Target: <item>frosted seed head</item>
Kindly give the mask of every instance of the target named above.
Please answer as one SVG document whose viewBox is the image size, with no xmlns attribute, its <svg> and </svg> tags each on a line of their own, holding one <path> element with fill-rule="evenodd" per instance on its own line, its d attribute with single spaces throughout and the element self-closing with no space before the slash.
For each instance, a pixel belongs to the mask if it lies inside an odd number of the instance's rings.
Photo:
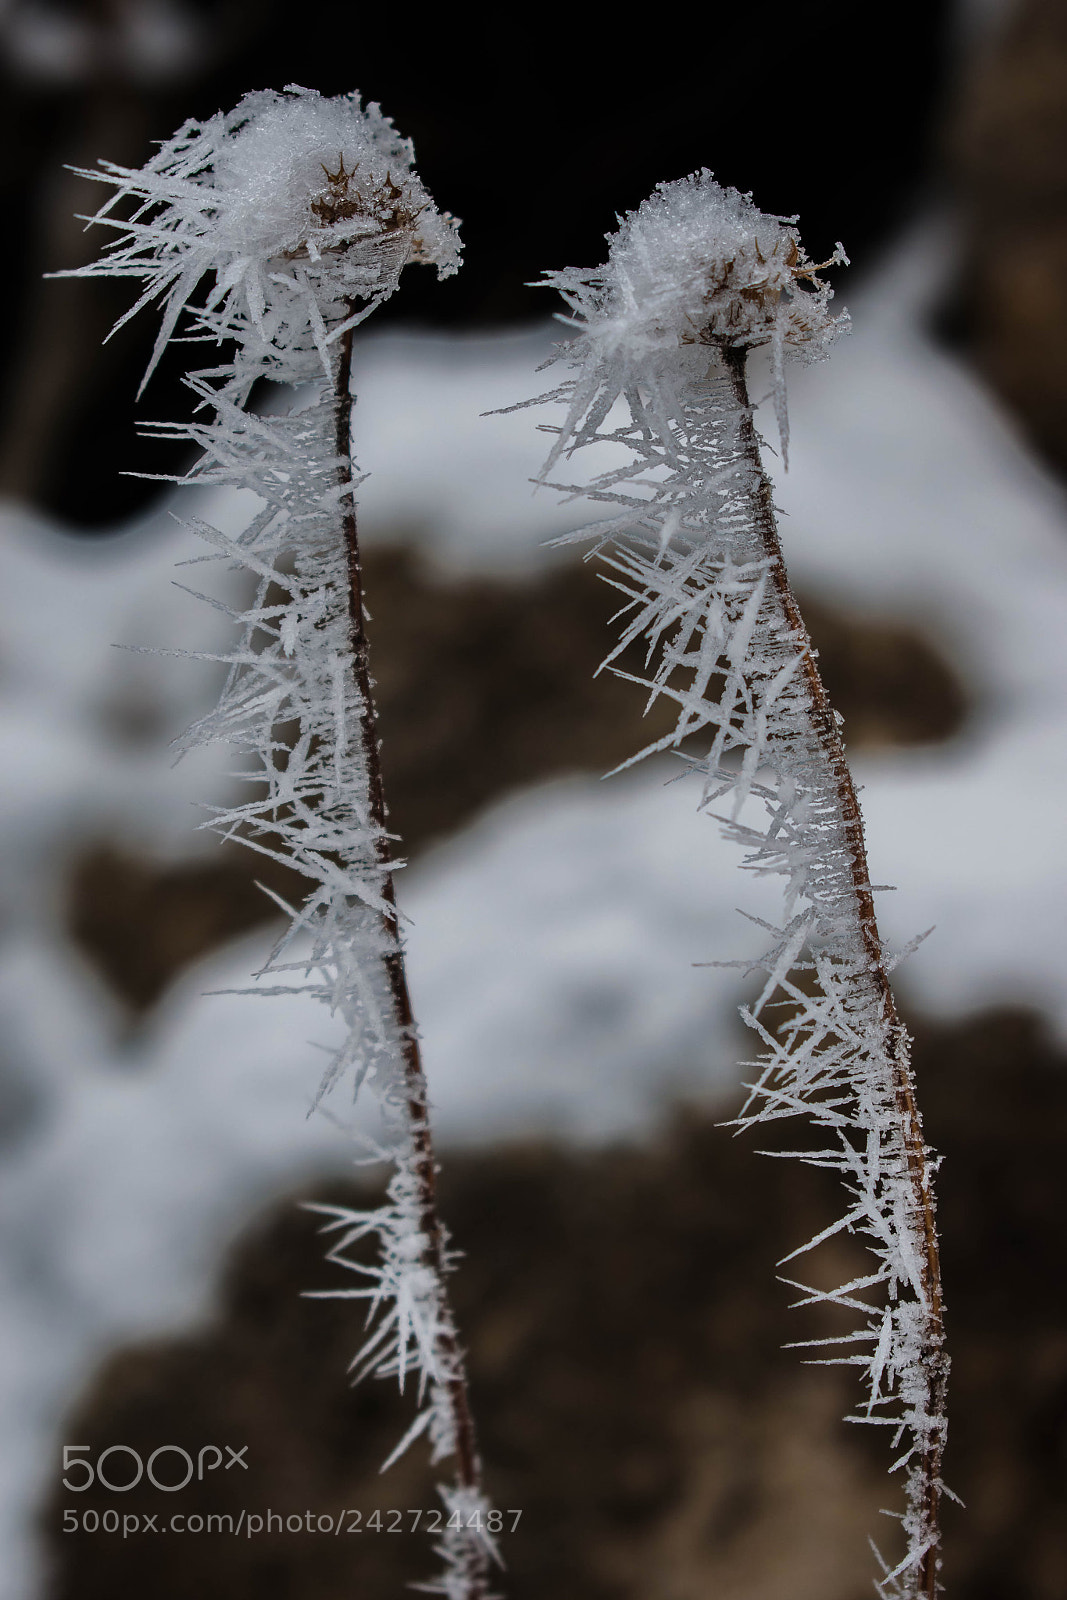
<svg viewBox="0 0 1067 1600">
<path fill-rule="evenodd" d="M 358 320 L 395 291 L 402 269 L 412 261 L 435 265 L 441 278 L 456 272 L 461 258 L 457 223 L 437 209 L 414 169 L 413 149 L 374 103 L 364 107 L 357 93 L 330 98 L 292 85 L 283 93 L 264 91 L 247 94 L 233 111 L 186 124 L 139 170 L 107 164 L 79 175 L 113 185 L 116 192 L 91 220 L 116 228 L 120 235 L 99 260 L 65 275 L 142 277 L 148 284 L 134 310 L 158 299 L 164 302 L 163 324 L 149 368 L 150 374 L 187 308 L 196 320 L 198 332 L 256 347 L 255 362 L 300 350 L 308 328 L 323 367 L 328 369 L 327 332 L 347 318 Z M 138 202 L 126 221 L 115 213 L 118 202 Z M 194 299 L 205 277 L 209 285 L 202 301 Z M 285 378 L 299 380 L 298 364 Z"/>
<path fill-rule="evenodd" d="M 699 347 L 743 350 L 770 345 L 773 402 L 780 435 L 783 463 L 788 464 L 788 424 L 783 360 L 787 349 L 810 360 L 823 355 L 834 336 L 848 324 L 847 312 L 835 317 L 829 311 L 832 289 L 817 276 L 825 267 L 848 262 L 840 243 L 828 261 L 816 264 L 807 257 L 793 219 L 762 214 L 747 195 L 720 186 L 706 168 L 681 180 L 663 184 L 609 236 L 609 255 L 604 267 L 591 271 L 570 268 L 547 274 L 540 285 L 558 289 L 570 308 L 579 336 L 558 355 L 584 370 L 571 412 L 542 471 L 547 473 L 562 454 L 592 439 L 615 398 L 635 381 L 653 401 L 649 415 L 672 416 L 687 380 L 708 370 Z"/>
<path fill-rule="evenodd" d="M 794 219 L 762 214 L 748 196 L 718 184 L 706 168 L 679 181 L 661 184 L 637 210 L 626 215 L 610 242 L 609 258 L 600 279 L 602 330 L 636 351 L 694 343 L 749 347 L 774 341 L 794 346 L 825 346 L 845 319 L 831 316 L 828 307 L 833 291 L 816 276 L 824 267 L 848 261 L 840 244 L 829 261 L 815 266 L 802 247 Z"/>
<path fill-rule="evenodd" d="M 291 88 L 281 95 L 269 91 L 246 95 L 234 112 L 205 125 L 203 134 L 225 132 L 209 170 L 202 175 L 219 201 L 214 221 L 217 240 L 224 251 L 263 259 L 311 256 L 360 238 L 407 235 L 411 259 L 436 265 L 442 277 L 458 269 L 460 248 L 454 220 L 439 213 L 413 168 L 414 150 L 374 103 L 363 108 L 357 93 L 328 99 L 313 91 Z M 222 120 L 225 130 L 212 127 Z"/>
</svg>

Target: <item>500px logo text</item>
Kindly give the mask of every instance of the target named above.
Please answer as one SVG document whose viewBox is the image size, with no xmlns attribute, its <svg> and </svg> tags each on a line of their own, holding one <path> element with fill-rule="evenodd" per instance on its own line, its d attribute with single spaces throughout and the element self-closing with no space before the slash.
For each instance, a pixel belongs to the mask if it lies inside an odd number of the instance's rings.
<svg viewBox="0 0 1067 1600">
<path fill-rule="evenodd" d="M 228 1471 L 237 1466 L 247 1471 L 248 1465 L 244 1458 L 249 1446 L 234 1447 L 211 1444 L 200 1447 L 194 1455 L 180 1445 L 166 1444 L 155 1447 L 145 1462 L 137 1450 L 127 1444 L 114 1444 L 100 1451 L 93 1462 L 92 1447 L 83 1445 L 63 1445 L 64 1487 L 73 1492 L 85 1492 L 95 1484 L 110 1492 L 125 1493 L 139 1484 L 145 1476 L 157 1490 L 169 1493 L 180 1491 L 194 1479 L 202 1481 L 206 1473 L 220 1469 Z"/>
</svg>

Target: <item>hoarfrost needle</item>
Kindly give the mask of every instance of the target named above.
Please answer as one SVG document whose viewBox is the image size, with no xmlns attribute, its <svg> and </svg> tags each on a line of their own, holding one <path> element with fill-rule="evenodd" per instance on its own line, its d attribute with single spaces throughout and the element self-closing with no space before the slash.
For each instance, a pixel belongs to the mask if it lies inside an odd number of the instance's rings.
<svg viewBox="0 0 1067 1600">
<path fill-rule="evenodd" d="M 795 1152 L 802 1161 L 838 1170 L 848 1196 L 844 1215 L 794 1256 L 845 1230 L 862 1237 L 872 1257 L 869 1272 L 835 1290 L 802 1289 L 800 1304 L 826 1303 L 851 1309 L 860 1323 L 834 1360 L 858 1366 L 867 1389 L 857 1420 L 889 1428 L 906 1490 L 906 1550 L 895 1567 L 881 1561 L 884 1597 L 932 1597 L 937 1589 L 947 1366 L 932 1180 L 933 1166 L 915 1100 L 907 1034 L 898 1017 L 873 904 L 860 811 L 834 713 L 787 576 L 745 378 L 748 351 L 769 346 L 774 404 L 784 454 L 789 442 L 783 368 L 785 354 L 822 356 L 845 319 L 832 317 L 822 268 L 847 261 L 841 247 L 821 266 L 809 261 L 792 219 L 762 215 L 745 195 L 720 187 L 706 170 L 660 188 L 620 224 L 602 269 L 553 271 L 543 281 L 563 294 L 577 336 L 558 353 L 573 374 L 548 396 L 568 407 L 542 478 L 580 449 L 608 445 L 615 464 L 588 483 L 554 485 L 608 505 L 611 514 L 566 537 L 591 541 L 623 598 L 621 637 L 605 665 L 638 639 L 646 641 L 647 676 L 633 679 L 677 707 L 676 728 L 632 759 L 676 749 L 702 774 L 704 809 L 730 803 L 723 831 L 746 850 L 747 869 L 785 878 L 782 917 L 758 966 L 766 978 L 757 1000 L 741 1012 L 763 1047 L 740 1127 L 806 1114 L 824 1137 L 819 1147 Z M 702 736 L 706 755 L 692 756 L 693 739 Z M 789 1020 L 772 1020 L 784 996 Z"/>
<path fill-rule="evenodd" d="M 407 992 L 369 670 L 350 443 L 352 331 L 396 290 L 404 266 L 423 261 L 447 277 L 460 264 L 456 223 L 436 208 L 414 170 L 412 147 L 380 112 L 354 94 L 330 98 L 293 86 L 246 95 L 233 112 L 185 124 L 139 171 L 108 164 L 81 175 L 111 184 L 115 192 L 92 220 L 118 230 L 114 245 L 82 275 L 132 276 L 146 285 L 127 317 L 154 301 L 164 312 L 146 381 L 183 316 L 192 335 L 219 347 L 218 362 L 186 378 L 200 403 L 194 422 L 154 427 L 165 436 L 194 441 L 203 451 L 188 480 L 252 490 L 260 506 L 237 537 L 194 524 L 218 555 L 256 575 L 256 596 L 242 614 L 220 703 L 187 734 L 184 747 L 223 739 L 247 754 L 250 799 L 216 811 L 210 827 L 300 871 L 312 885 L 263 972 L 287 976 L 343 1017 L 348 1033 L 323 1082 L 372 1080 L 394 1139 L 395 1170 L 384 1205 L 366 1212 L 327 1207 L 332 1259 L 351 1269 L 356 1286 L 338 1293 L 366 1303 L 368 1331 L 352 1368 L 415 1388 L 419 1414 L 395 1454 L 424 1432 L 436 1460 L 453 1457 L 455 1478 L 441 1489 L 449 1514 L 441 1575 L 428 1586 L 454 1600 L 484 1596 L 492 1551 L 462 1354 L 443 1281 L 453 1262 L 435 1197 L 435 1166 L 418 1038 Z M 246 405 L 259 378 L 296 388 L 297 399 L 284 416 L 257 416 Z M 366 1237 L 379 1241 L 377 1265 L 349 1254 Z"/>
</svg>

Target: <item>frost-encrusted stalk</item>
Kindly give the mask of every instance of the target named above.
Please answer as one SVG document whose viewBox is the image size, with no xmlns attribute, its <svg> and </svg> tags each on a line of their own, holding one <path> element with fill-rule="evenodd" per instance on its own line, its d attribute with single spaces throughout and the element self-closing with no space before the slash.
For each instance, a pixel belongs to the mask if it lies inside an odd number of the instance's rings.
<svg viewBox="0 0 1067 1600">
<path fill-rule="evenodd" d="M 638 638 L 646 640 L 650 700 L 665 696 L 679 707 L 676 728 L 640 754 L 675 748 L 703 775 L 703 808 L 732 796 L 724 832 L 747 849 L 746 868 L 786 878 L 784 913 L 760 962 L 733 963 L 766 974 L 759 998 L 741 1013 L 764 1047 L 739 1126 L 807 1114 L 824 1136 L 820 1148 L 793 1151 L 800 1160 L 839 1171 L 849 1197 L 844 1216 L 787 1260 L 846 1230 L 863 1238 L 873 1258 L 869 1272 L 830 1292 L 803 1286 L 801 1304 L 828 1303 L 857 1313 L 858 1329 L 837 1341 L 848 1352 L 828 1358 L 861 1367 L 867 1393 L 857 1420 L 890 1427 L 905 1476 L 905 1555 L 878 1582 L 884 1597 L 933 1597 L 937 1591 L 947 1366 L 932 1177 L 936 1163 L 924 1141 L 909 1061 L 909 1039 L 897 1013 L 875 914 L 860 811 L 834 712 L 787 576 L 746 382 L 747 353 L 769 345 L 774 397 L 783 449 L 788 439 L 782 368 L 785 350 L 818 357 L 839 329 L 828 308 L 830 293 L 802 249 L 793 219 L 763 216 L 744 195 L 722 189 L 706 171 L 660 188 L 620 225 L 602 270 L 553 272 L 544 280 L 566 299 L 579 335 L 560 352 L 575 373 L 550 396 L 569 405 L 544 474 L 577 449 L 596 444 L 611 450 L 613 464 L 588 484 L 557 486 L 613 505 L 614 513 L 568 537 L 592 540 L 624 597 L 622 638 L 605 665 Z M 694 736 L 709 736 L 704 755 L 693 754 Z M 788 1019 L 773 1020 L 785 999 Z"/>
<path fill-rule="evenodd" d="M 112 166 L 83 175 L 113 184 L 116 192 L 95 218 L 119 229 L 117 242 L 86 274 L 129 275 L 147 282 L 135 309 L 161 297 L 165 311 L 152 365 L 187 311 L 194 335 L 224 346 L 216 364 L 188 376 L 206 419 L 158 428 L 203 449 L 190 480 L 253 490 L 259 506 L 237 537 L 194 523 L 218 556 L 256 575 L 256 597 L 235 619 L 240 631 L 219 705 L 186 736 L 185 746 L 222 739 L 247 754 L 250 799 L 216 811 L 208 826 L 300 871 L 312 885 L 262 972 L 297 978 L 256 992 L 310 991 L 344 1019 L 347 1037 L 329 1062 L 322 1093 L 342 1078 L 371 1081 L 384 1110 L 395 1168 L 384 1205 L 365 1211 L 325 1206 L 332 1259 L 355 1274 L 355 1288 L 331 1292 L 366 1304 L 366 1337 L 352 1364 L 355 1374 L 415 1380 L 419 1412 L 390 1461 L 420 1434 L 428 1434 L 434 1461 L 452 1457 L 455 1477 L 440 1488 L 447 1507 L 442 1573 L 428 1586 L 454 1600 L 484 1597 L 492 1548 L 461 1347 L 444 1284 L 453 1260 L 438 1210 L 427 1092 L 405 973 L 369 666 L 350 441 L 353 329 L 394 291 L 404 265 L 421 260 L 449 275 L 460 261 L 455 223 L 437 210 L 413 169 L 413 152 L 375 105 L 293 89 L 247 95 L 233 112 L 186 125 L 138 172 Z M 247 409 L 252 386 L 261 377 L 288 386 L 294 397 L 286 415 L 261 416 Z M 376 1264 L 352 1249 L 370 1238 L 379 1242 Z"/>
</svg>

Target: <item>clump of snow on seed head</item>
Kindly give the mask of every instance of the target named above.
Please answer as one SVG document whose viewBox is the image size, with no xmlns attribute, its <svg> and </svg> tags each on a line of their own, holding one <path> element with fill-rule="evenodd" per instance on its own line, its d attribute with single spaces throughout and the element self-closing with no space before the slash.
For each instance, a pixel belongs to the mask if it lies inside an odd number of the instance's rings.
<svg viewBox="0 0 1067 1600">
<path fill-rule="evenodd" d="M 247 95 L 225 120 L 230 126 L 206 177 L 217 201 L 212 230 L 221 249 L 265 259 L 315 255 L 357 239 L 405 233 L 412 258 L 434 264 L 445 277 L 459 266 L 459 242 L 454 221 L 438 212 L 414 169 L 414 150 L 373 102 L 364 109 L 356 93 L 328 99 L 313 91 L 293 89 L 281 95 L 268 91 Z"/>
<path fill-rule="evenodd" d="M 106 161 L 78 175 L 113 185 L 116 191 L 90 220 L 118 229 L 120 235 L 99 260 L 68 275 L 141 277 L 147 288 L 117 327 L 151 301 L 163 300 L 164 315 L 146 381 L 187 307 L 198 331 L 221 338 L 234 337 L 243 346 L 290 350 L 298 328 L 311 329 L 314 347 L 328 372 L 326 345 L 392 295 L 404 267 L 413 262 L 435 265 L 441 278 L 456 272 L 461 259 L 456 219 L 438 210 L 414 169 L 414 149 L 373 102 L 365 107 L 356 93 L 329 98 L 292 85 L 285 90 L 247 93 L 234 109 L 201 122 L 189 120 L 141 169 L 130 169 Z M 210 281 L 203 300 L 193 298 L 205 277 Z"/>
<path fill-rule="evenodd" d="M 692 343 L 754 346 L 780 339 L 788 345 L 815 345 L 821 350 L 841 325 L 828 311 L 832 290 L 816 276 L 824 267 L 848 262 L 840 243 L 827 263 L 813 264 L 802 247 L 795 220 L 762 213 L 748 196 L 718 184 L 706 168 L 679 181 L 661 184 L 637 210 L 626 215 L 611 241 L 604 279 L 603 313 L 627 342 L 647 346 Z"/>
<path fill-rule="evenodd" d="M 609 259 L 593 271 L 570 268 L 547 274 L 540 285 L 558 289 L 573 314 L 562 319 L 579 330 L 579 337 L 562 354 L 585 372 L 577 390 L 580 411 L 591 383 L 601 392 L 593 414 L 599 419 L 609 395 L 622 393 L 630 382 L 658 385 L 667 412 L 679 351 L 701 346 L 746 349 L 770 345 L 774 400 L 784 452 L 788 438 L 783 365 L 787 348 L 807 359 L 818 359 L 848 322 L 847 313 L 831 314 L 832 289 L 817 276 L 823 269 L 849 261 L 840 242 L 828 261 L 813 263 L 801 244 L 796 219 L 761 213 L 749 196 L 718 184 L 706 168 L 678 181 L 663 183 L 609 235 Z M 566 436 L 580 413 L 574 411 L 547 466 L 570 444 Z"/>
</svg>

